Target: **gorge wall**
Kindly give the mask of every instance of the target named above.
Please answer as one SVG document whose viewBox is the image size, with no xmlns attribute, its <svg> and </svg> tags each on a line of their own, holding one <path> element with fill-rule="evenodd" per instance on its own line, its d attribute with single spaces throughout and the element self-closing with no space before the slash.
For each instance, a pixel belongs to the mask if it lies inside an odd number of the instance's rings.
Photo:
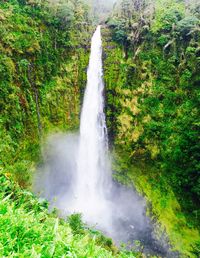
<svg viewBox="0 0 200 258">
<path fill-rule="evenodd" d="M 174 240 L 177 244 L 182 243 L 180 249 L 184 252 L 186 243 L 189 247 L 191 241 L 190 232 L 184 242 L 178 232 L 189 225 L 199 228 L 199 175 L 199 142 L 195 140 L 199 139 L 199 87 L 200 83 L 199 42 L 200 38 L 199 29 L 199 6 L 192 1 L 187 4 L 183 1 L 124 1 L 119 4 L 107 22 L 104 31 L 104 65 L 107 101 L 107 121 L 110 139 L 110 144 L 113 148 L 115 159 L 115 166 L 116 176 L 128 184 L 132 180 L 137 187 L 149 198 L 157 218 L 164 219 L 165 228 L 174 235 Z M 198 233 L 192 238 L 198 240 Z"/>
<path fill-rule="evenodd" d="M 39 160 L 40 152 L 40 142 L 45 136 L 49 132 L 60 130 L 64 131 L 77 129 L 79 125 L 80 101 L 86 82 L 86 73 L 91 32 L 88 11 L 84 5 L 75 1 L 71 1 L 71 4 L 59 3 L 50 4 L 46 2 L 38 3 L 35 1 L 2 1 L 0 8 L 0 62 L 1 114 L 0 129 L 1 137 L 5 140 L 0 144 L 1 158 L 1 167 L 6 173 L 15 178 L 21 186 L 28 186 L 30 183 L 30 178 L 34 169 L 34 162 Z"/>
</svg>

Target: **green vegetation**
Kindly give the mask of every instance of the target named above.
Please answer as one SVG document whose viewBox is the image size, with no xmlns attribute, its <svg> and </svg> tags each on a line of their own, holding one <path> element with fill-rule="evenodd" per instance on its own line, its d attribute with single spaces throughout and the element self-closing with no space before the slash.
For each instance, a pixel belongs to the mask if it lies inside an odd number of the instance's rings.
<svg viewBox="0 0 200 258">
<path fill-rule="evenodd" d="M 187 256 L 198 257 L 199 247 L 200 239 L 198 231 L 200 227 L 200 173 L 199 160 L 200 146 L 199 142 L 200 132 L 199 122 L 200 90 L 200 63 L 199 48 L 200 36 L 199 3 L 185 5 L 184 1 L 167 0 L 159 1 L 131 1 L 127 0 L 118 4 L 113 14 L 107 22 L 108 28 L 104 30 L 105 66 L 105 79 L 107 87 L 107 115 L 109 132 L 117 158 L 121 163 L 121 172 L 130 182 L 134 182 L 137 188 L 144 193 L 152 205 L 152 210 L 167 232 L 174 248 L 182 253 L 183 257 Z M 141 165 L 140 171 L 135 163 Z M 192 254 L 192 249 L 196 250 L 196 254 Z"/>
</svg>

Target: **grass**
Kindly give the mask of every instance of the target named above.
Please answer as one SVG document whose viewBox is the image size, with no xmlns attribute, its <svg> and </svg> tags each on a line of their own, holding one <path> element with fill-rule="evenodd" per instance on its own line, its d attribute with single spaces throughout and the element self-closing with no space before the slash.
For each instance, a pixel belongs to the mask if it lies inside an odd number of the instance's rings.
<svg viewBox="0 0 200 258">
<path fill-rule="evenodd" d="M 115 177 L 118 181 L 128 185 L 133 185 L 136 187 L 137 191 L 144 195 L 147 201 L 149 208 L 147 212 L 151 215 L 153 220 L 155 219 L 159 224 L 158 237 L 164 233 L 162 232 L 166 232 L 170 242 L 173 251 L 178 251 L 181 258 L 187 257 L 196 258 L 200 258 L 200 238 L 199 231 L 187 222 L 186 217 L 182 210 L 180 205 L 175 196 L 171 188 L 161 176 L 159 176 L 159 171 L 153 167 L 142 162 L 137 162 L 133 165 L 128 167 L 123 161 L 124 158 L 117 156 L 118 164 L 115 168 L 116 172 Z"/>
</svg>

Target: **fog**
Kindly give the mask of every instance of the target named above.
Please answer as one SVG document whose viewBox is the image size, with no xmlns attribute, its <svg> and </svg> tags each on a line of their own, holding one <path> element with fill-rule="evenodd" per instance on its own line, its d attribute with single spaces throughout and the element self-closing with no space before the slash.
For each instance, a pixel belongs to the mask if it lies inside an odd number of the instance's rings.
<svg viewBox="0 0 200 258">
<path fill-rule="evenodd" d="M 91 10 L 93 14 L 96 18 L 97 20 L 101 22 L 101 21 L 105 21 L 106 19 L 112 11 L 114 3 L 117 1 L 115 0 L 84 0 L 91 8 Z"/>
</svg>

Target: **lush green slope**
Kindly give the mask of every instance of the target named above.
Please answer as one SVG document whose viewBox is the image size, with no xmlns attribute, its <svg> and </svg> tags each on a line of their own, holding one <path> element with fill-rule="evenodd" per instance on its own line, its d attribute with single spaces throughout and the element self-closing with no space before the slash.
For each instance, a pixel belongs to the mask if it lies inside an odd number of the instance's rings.
<svg viewBox="0 0 200 258">
<path fill-rule="evenodd" d="M 86 77 L 86 69 L 88 61 L 88 47 L 90 40 L 90 28 L 87 8 L 79 1 L 60 2 L 56 4 L 49 4 L 48 1 L 23 1 L 1 1 L 0 6 L 0 92 L 1 96 L 0 105 L 1 114 L 0 125 L 0 135 L 3 140 L 0 144 L 1 167 L 7 173 L 11 173 L 20 184 L 26 186 L 29 184 L 29 178 L 34 167 L 34 161 L 38 161 L 39 147 L 39 142 L 46 134 L 49 130 L 72 130 L 78 127 L 79 121 L 80 99 L 80 95 L 85 85 Z"/>
<path fill-rule="evenodd" d="M 96 257 L 100 258 L 119 257 L 123 258 L 128 257 L 140 257 L 128 252 L 118 252 L 110 240 L 104 237 L 99 233 L 93 230 L 86 229 L 82 223 L 79 215 L 73 215 L 66 220 L 58 218 L 56 212 L 52 213 L 49 213 L 47 207 L 47 203 L 38 201 L 31 193 L 20 189 L 17 185 L 1 174 L 0 175 L 0 182 L 1 186 L 0 193 L 0 257 L 27 257 L 34 258 L 39 257 L 43 258 L 52 257 L 81 257 L 79 258 L 88 257 Z"/>
<path fill-rule="evenodd" d="M 121 163 L 121 169 L 117 169 L 123 173 L 123 178 L 130 177 L 125 181 L 134 182 L 152 203 L 152 208 L 163 224 L 176 248 L 185 255 L 189 252 L 192 256 L 191 251 L 195 245 L 199 245 L 200 240 L 198 232 L 200 213 L 200 180 L 199 160 L 200 146 L 199 142 L 200 132 L 199 124 L 200 88 L 200 66 L 199 51 L 200 45 L 199 20 L 200 14 L 198 5 L 185 6 L 184 1 L 165 0 L 161 1 L 128 1 L 118 5 L 117 9 L 108 22 L 109 30 L 104 32 L 105 42 L 105 80 L 107 88 L 107 112 L 109 132 L 118 159 Z M 142 170 L 137 170 L 139 162 Z"/>
</svg>

